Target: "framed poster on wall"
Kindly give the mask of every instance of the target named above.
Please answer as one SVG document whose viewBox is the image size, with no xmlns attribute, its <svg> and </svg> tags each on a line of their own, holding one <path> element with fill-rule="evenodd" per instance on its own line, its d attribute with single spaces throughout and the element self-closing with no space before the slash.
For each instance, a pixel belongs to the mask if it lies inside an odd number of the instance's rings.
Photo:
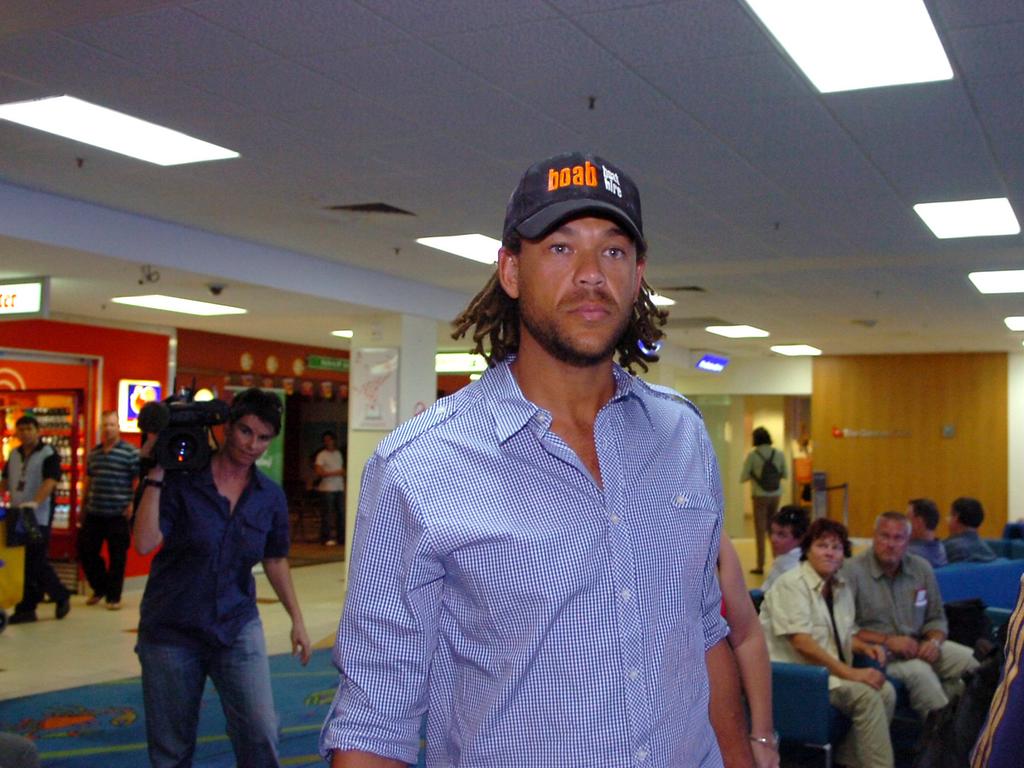
<svg viewBox="0 0 1024 768">
<path fill-rule="evenodd" d="M 388 431 L 397 427 L 398 397 L 398 374 L 399 352 L 398 348 L 366 348 L 353 350 L 351 358 L 350 400 L 351 428 L 357 430 L 377 430 Z"/>
</svg>

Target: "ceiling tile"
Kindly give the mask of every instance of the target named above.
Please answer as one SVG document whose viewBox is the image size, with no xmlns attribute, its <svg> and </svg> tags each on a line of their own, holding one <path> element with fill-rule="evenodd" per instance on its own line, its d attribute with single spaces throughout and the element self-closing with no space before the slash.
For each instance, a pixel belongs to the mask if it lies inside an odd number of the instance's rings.
<svg viewBox="0 0 1024 768">
<path fill-rule="evenodd" d="M 389 22 L 352 0 L 242 0 L 202 0 L 187 6 L 191 11 L 225 28 L 230 29 L 263 46 L 291 58 L 301 58 L 311 53 L 378 45 L 406 39 L 407 35 Z"/>
<path fill-rule="evenodd" d="M 244 66 L 270 58 L 271 54 L 267 49 L 210 23 L 196 15 L 177 8 L 169 8 L 151 12 L 117 17 L 65 30 L 66 35 L 82 43 L 95 47 L 154 72 L 184 74 L 210 69 L 219 69 Z"/>
</svg>

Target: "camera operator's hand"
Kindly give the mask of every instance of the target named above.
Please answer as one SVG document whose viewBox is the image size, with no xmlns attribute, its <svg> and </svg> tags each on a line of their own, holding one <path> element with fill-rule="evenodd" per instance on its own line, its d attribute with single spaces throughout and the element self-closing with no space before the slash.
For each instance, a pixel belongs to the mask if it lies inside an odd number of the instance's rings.
<svg viewBox="0 0 1024 768">
<path fill-rule="evenodd" d="M 162 543 L 163 536 L 159 526 L 159 517 L 160 497 L 165 473 L 165 469 L 153 461 L 151 457 L 158 437 L 157 433 L 148 433 L 140 450 L 140 456 L 145 472 L 142 484 L 142 491 L 136 511 L 133 528 L 133 543 L 136 551 L 145 556 Z"/>
<path fill-rule="evenodd" d="M 140 458 L 147 459 L 151 459 L 158 439 L 159 433 L 147 433 L 145 438 L 140 448 Z"/>
</svg>

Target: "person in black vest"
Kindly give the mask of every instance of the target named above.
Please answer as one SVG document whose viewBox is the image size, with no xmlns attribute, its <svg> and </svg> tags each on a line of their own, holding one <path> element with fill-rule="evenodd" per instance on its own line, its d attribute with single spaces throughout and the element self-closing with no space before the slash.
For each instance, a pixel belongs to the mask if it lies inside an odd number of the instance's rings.
<svg viewBox="0 0 1024 768">
<path fill-rule="evenodd" d="M 765 427 L 758 427 L 752 432 L 753 449 L 746 458 L 741 472 L 740 483 L 751 480 L 751 487 L 756 546 L 756 567 L 750 571 L 755 574 L 763 574 L 765 558 L 765 542 L 768 523 L 777 512 L 782 492 L 780 481 L 787 477 L 785 454 L 772 447 L 771 435 Z M 765 467 L 771 465 L 766 475 Z M 774 474 L 774 483 L 770 478 Z"/>
<path fill-rule="evenodd" d="M 70 594 L 60 581 L 47 557 L 54 490 L 61 477 L 60 457 L 54 449 L 41 441 L 38 421 L 33 416 L 25 415 L 16 420 L 16 431 L 20 444 L 11 454 L 0 479 L 0 495 L 8 491 L 10 495 L 9 509 L 20 509 L 19 519 L 13 532 L 8 530 L 9 542 L 15 546 L 25 545 L 25 573 L 23 598 L 9 619 L 10 625 L 37 621 L 36 608 L 45 593 L 56 603 L 56 619 L 63 619 L 70 610 Z"/>
</svg>

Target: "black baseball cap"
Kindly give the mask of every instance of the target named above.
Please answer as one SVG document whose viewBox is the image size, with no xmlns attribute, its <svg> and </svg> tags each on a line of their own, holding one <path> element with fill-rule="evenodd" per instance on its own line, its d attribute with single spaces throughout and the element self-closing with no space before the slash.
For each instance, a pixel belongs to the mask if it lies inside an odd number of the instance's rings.
<svg viewBox="0 0 1024 768">
<path fill-rule="evenodd" d="M 591 153 L 571 152 L 556 155 L 532 165 L 522 176 L 508 203 L 503 231 L 503 242 L 507 243 L 510 235 L 514 232 L 529 240 L 539 239 L 561 222 L 587 214 L 609 218 L 620 224 L 633 239 L 639 252 L 644 253 L 647 247 L 642 228 L 641 204 L 638 190 L 632 179 L 616 166 Z"/>
</svg>

